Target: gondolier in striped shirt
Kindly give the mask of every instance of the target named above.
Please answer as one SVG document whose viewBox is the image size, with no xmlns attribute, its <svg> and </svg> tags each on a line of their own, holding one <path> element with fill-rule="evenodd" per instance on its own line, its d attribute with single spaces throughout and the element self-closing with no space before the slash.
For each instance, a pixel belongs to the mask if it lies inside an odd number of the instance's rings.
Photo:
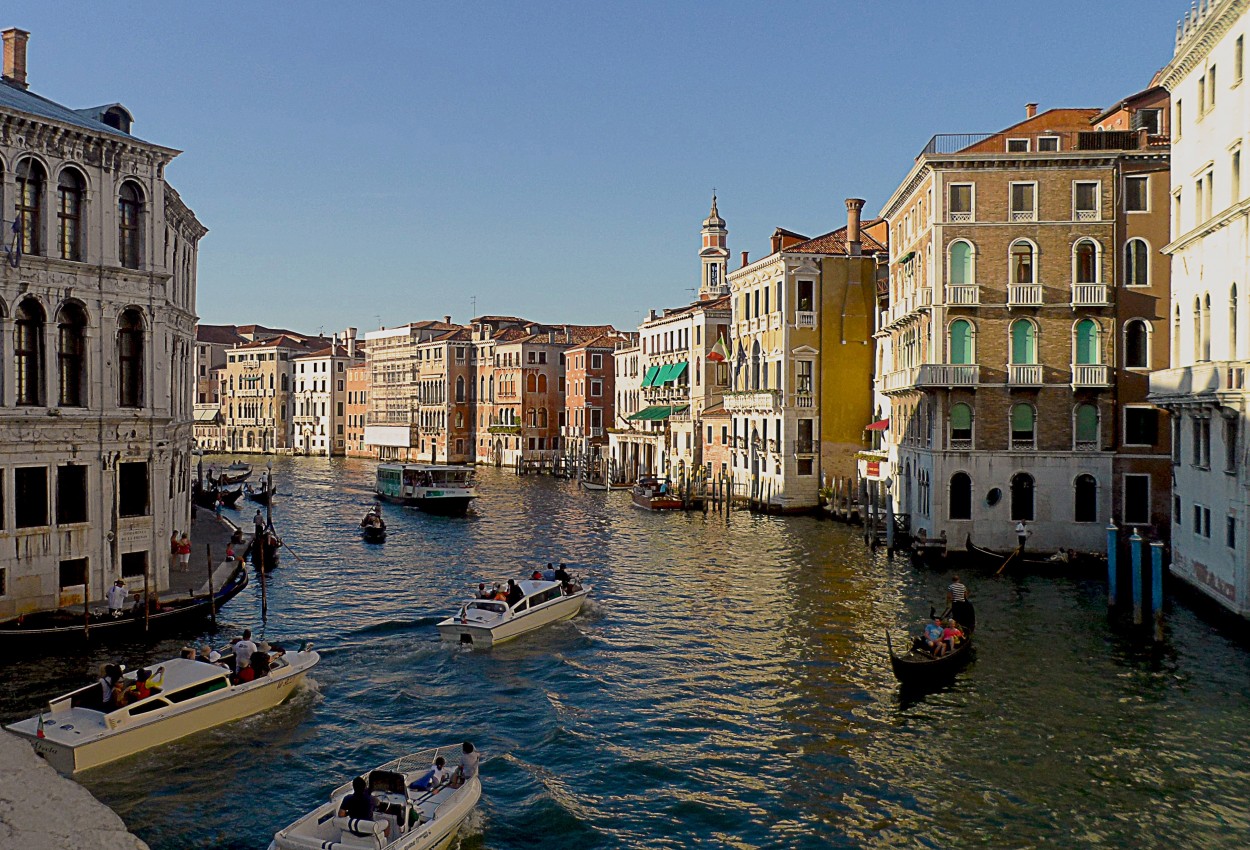
<svg viewBox="0 0 1250 850">
<path fill-rule="evenodd" d="M 972 606 L 969 601 L 969 593 L 967 588 L 961 581 L 959 575 L 953 575 L 952 580 L 947 589 L 947 602 L 952 617 L 969 633 L 975 625 L 975 617 Z"/>
</svg>

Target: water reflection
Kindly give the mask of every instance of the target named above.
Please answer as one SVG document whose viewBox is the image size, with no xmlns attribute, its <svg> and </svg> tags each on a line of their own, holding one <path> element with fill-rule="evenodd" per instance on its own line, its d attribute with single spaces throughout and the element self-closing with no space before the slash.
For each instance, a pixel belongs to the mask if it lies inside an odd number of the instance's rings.
<svg viewBox="0 0 1250 850">
<path fill-rule="evenodd" d="M 887 665 L 885 631 L 899 639 L 943 598 L 947 575 L 865 552 L 850 529 L 809 519 L 648 514 L 630 507 L 626 493 L 583 494 L 563 482 L 485 470 L 475 516 L 462 521 L 387 507 L 390 534 L 384 546 L 363 545 L 355 528 L 370 499 L 370 463 L 280 459 L 275 466 L 281 492 L 273 513 L 295 552 L 271 574 L 267 639 L 314 640 L 323 653 L 313 689 L 276 711 L 165 747 L 84 776 L 84 783 L 155 848 L 263 846 L 271 833 L 317 803 L 347 775 L 407 751 L 468 737 L 484 749 L 484 797 L 462 846 L 505 848 L 560 842 L 577 847 L 1039 846 L 1057 842 L 1237 847 L 1246 844 L 1250 780 L 1239 752 L 1249 731 L 1247 655 L 1180 607 L 1171 615 L 1169 652 L 1157 657 L 1140 651 L 1108 626 L 1099 582 L 1015 576 L 969 580 L 978 605 L 978 658 L 948 689 L 903 699 Z M 549 561 L 577 564 L 596 591 L 581 616 L 490 651 L 442 644 L 433 627 L 480 578 L 507 578 Z M 0 710 L 8 718 L 29 714 L 49 691 L 72 686 L 108 652 L 38 665 L 8 665 Z M 254 582 L 224 613 L 233 626 L 257 625 L 260 586 Z M 133 662 L 175 653 L 180 641 L 127 648 Z M 263 805 L 235 810 L 226 789 L 259 788 Z"/>
</svg>

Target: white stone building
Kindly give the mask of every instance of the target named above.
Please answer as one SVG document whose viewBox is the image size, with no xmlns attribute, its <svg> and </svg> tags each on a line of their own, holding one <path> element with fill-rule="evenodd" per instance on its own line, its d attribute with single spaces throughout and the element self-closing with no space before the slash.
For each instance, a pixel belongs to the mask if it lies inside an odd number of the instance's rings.
<svg viewBox="0 0 1250 850">
<path fill-rule="evenodd" d="M 173 531 L 189 528 L 197 242 L 207 232 L 163 177 L 178 151 L 133 137 L 131 115 L 120 103 L 75 111 L 27 91 L 25 32 L 11 28 L 3 32 L 4 56 L 0 96 L 0 159 L 6 260 L 0 264 L 0 607 L 0 617 L 100 599 L 118 576 L 133 590 L 168 586 L 168 542 Z"/>
<path fill-rule="evenodd" d="M 344 334 L 345 344 L 340 344 L 336 336 L 329 345 L 292 358 L 294 390 L 292 401 L 292 446 L 295 454 L 331 457 L 344 455 L 346 450 L 346 369 L 363 361 L 363 353 L 356 350 L 356 328 L 348 328 Z"/>
<path fill-rule="evenodd" d="M 1151 400 L 1171 413 L 1174 481 L 1171 534 L 1171 571 L 1239 615 L 1250 616 L 1250 550 L 1246 523 L 1250 512 L 1250 468 L 1246 451 L 1250 341 L 1243 296 L 1250 290 L 1250 203 L 1242 177 L 1243 151 L 1250 133 L 1250 87 L 1244 85 L 1246 41 L 1250 34 L 1247 0 L 1204 2 L 1178 25 L 1174 56 L 1158 77 L 1172 98 L 1172 241 L 1162 250 L 1171 257 L 1171 368 L 1151 375 Z"/>
</svg>

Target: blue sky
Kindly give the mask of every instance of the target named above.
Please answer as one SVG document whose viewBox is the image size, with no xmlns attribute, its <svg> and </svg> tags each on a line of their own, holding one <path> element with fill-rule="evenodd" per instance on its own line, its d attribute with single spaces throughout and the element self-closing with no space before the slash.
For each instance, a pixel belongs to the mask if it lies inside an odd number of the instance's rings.
<svg viewBox="0 0 1250 850">
<path fill-rule="evenodd" d="M 993 131 L 1023 118 L 1024 105 L 1101 107 L 1142 88 L 1171 55 L 1175 21 L 1188 5 L 1177 0 L 1005 2 L 518 2 L 507 4 L 396 2 L 40 2 L 7 3 L 3 25 L 31 30 L 28 63 L 31 90 L 75 108 L 120 100 L 136 115 L 135 135 L 185 151 L 169 169 L 168 177 L 211 232 L 201 244 L 198 303 L 202 321 L 269 324 L 328 333 L 351 324 L 364 330 L 448 314 L 465 322 L 475 295 L 477 313 L 518 314 L 539 320 L 635 326 L 649 308 L 685 303 L 698 283 L 699 227 L 716 187 L 732 250 L 763 254 L 777 225 L 814 236 L 845 223 L 844 197 L 864 197 L 875 215 L 932 133 Z"/>
</svg>

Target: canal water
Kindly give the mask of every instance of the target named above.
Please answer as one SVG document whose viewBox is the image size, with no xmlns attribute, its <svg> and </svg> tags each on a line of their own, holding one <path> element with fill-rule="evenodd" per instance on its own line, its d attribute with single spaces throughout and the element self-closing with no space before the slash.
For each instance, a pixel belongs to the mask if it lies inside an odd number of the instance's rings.
<svg viewBox="0 0 1250 850">
<path fill-rule="evenodd" d="M 1102 579 L 965 575 L 978 608 L 978 657 L 949 689 L 922 696 L 902 694 L 888 670 L 884 635 L 916 628 L 933 604 L 941 605 L 949 574 L 868 553 L 850 528 L 815 519 L 646 513 L 631 507 L 627 493 L 584 494 L 567 482 L 483 469 L 476 512 L 459 520 L 388 507 L 389 540 L 379 547 L 360 542 L 355 527 L 371 499 L 371 463 L 282 458 L 276 462 L 275 523 L 291 544 L 268 584 L 268 621 L 261 623 L 257 582 L 222 612 L 234 629 L 250 626 L 271 641 L 313 641 L 323 655 L 308 687 L 279 709 L 83 774 L 80 780 L 155 849 L 264 848 L 273 832 L 314 806 L 350 775 L 412 750 L 470 739 L 484 752 L 482 801 L 461 839 L 463 848 L 1043 847 L 1056 846 L 1241 848 L 1250 844 L 1250 653 L 1179 603 L 1170 610 L 1165 651 L 1144 651 L 1108 622 Z M 595 590 L 583 615 L 500 647 L 478 650 L 440 642 L 434 625 L 481 579 L 513 578 L 551 560 L 575 564 Z M 106 653 L 4 666 L 0 719 L 29 716 L 50 693 L 78 684 Z M 113 650 L 132 666 L 175 653 L 182 641 Z"/>
</svg>

